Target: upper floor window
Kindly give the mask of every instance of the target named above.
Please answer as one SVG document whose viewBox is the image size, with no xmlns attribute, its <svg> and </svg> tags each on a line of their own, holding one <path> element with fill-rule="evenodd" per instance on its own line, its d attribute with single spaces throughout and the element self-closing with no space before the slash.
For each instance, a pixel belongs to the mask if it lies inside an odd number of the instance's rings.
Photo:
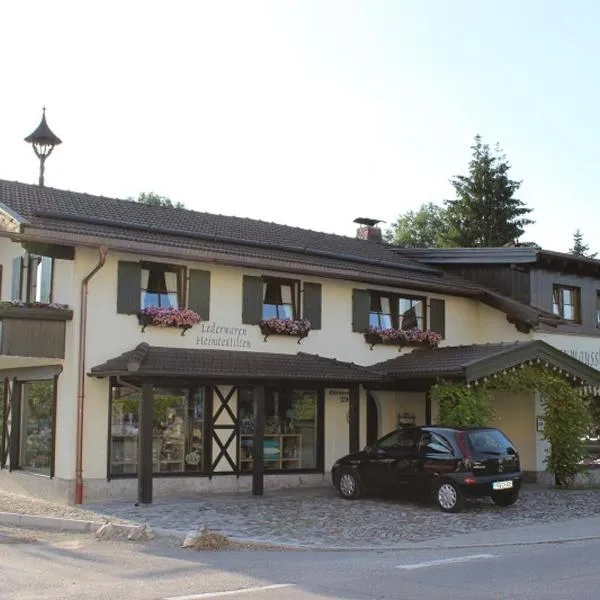
<svg viewBox="0 0 600 600">
<path fill-rule="evenodd" d="M 183 305 L 182 296 L 182 268 L 154 263 L 142 263 L 141 274 L 141 296 L 140 305 L 142 309 L 151 307 L 170 308 L 179 308 Z"/>
<path fill-rule="evenodd" d="M 581 322 L 580 297 L 580 288 L 558 285 L 556 283 L 553 287 L 553 314 L 559 316 L 566 320 L 577 323 Z"/>
<path fill-rule="evenodd" d="M 52 303 L 53 260 L 51 257 L 31 254 L 26 257 L 19 256 L 14 258 L 12 262 L 12 274 L 10 294 L 10 299 L 14 301 L 19 301 L 45 303 Z"/>
<path fill-rule="evenodd" d="M 173 265 L 141 261 L 123 261 L 119 260 L 117 270 L 117 313 L 122 314 L 137 314 L 143 309 L 152 307 L 165 308 L 188 308 L 200 315 L 203 320 L 210 320 L 210 299 L 211 279 L 209 271 L 187 268 L 181 265 Z"/>
<path fill-rule="evenodd" d="M 425 330 L 425 298 L 420 298 L 406 297 L 393 294 L 370 291 L 370 300 L 369 326 L 381 328 L 391 328 L 407 330 L 416 328 Z"/>
<path fill-rule="evenodd" d="M 242 275 L 242 322 L 246 324 L 254 324 L 258 325 L 264 320 L 271 319 L 292 320 L 307 319 L 311 325 L 311 330 L 321 329 L 322 306 L 322 293 L 321 284 L 305 281 L 285 279 L 271 276 L 258 276 Z"/>
<path fill-rule="evenodd" d="M 263 295 L 262 318 L 267 319 L 275 318 L 285 320 L 293 320 L 299 318 L 298 303 L 298 291 L 299 287 L 297 281 L 269 278 L 265 278 L 263 285 Z"/>
<path fill-rule="evenodd" d="M 28 277 L 28 287 L 27 302 L 51 303 L 53 258 L 35 255 L 30 255 L 28 265 L 29 270 Z"/>
</svg>

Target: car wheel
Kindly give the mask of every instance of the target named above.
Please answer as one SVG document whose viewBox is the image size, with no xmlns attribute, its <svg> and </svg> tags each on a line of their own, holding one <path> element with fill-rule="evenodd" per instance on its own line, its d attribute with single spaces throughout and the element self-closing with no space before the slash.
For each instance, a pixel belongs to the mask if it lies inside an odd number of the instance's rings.
<svg viewBox="0 0 600 600">
<path fill-rule="evenodd" d="M 361 485 L 358 476 L 354 470 L 348 468 L 340 471 L 337 483 L 337 489 L 342 497 L 348 499 L 358 499 L 361 493 Z"/>
<path fill-rule="evenodd" d="M 455 513 L 461 511 L 464 507 L 465 501 L 463 495 L 457 485 L 450 481 L 446 480 L 438 484 L 435 493 L 435 500 L 442 511 Z"/>
<path fill-rule="evenodd" d="M 511 491 L 494 492 L 490 495 L 494 503 L 499 506 L 505 507 L 509 506 L 513 504 L 517 501 L 519 494 L 518 490 L 509 490 Z"/>
</svg>

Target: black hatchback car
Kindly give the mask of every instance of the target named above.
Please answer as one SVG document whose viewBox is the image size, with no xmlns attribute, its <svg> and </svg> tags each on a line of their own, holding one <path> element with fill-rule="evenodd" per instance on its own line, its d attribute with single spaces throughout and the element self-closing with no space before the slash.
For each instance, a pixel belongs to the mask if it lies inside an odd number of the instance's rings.
<svg viewBox="0 0 600 600">
<path fill-rule="evenodd" d="M 364 491 L 389 491 L 406 495 L 433 498 L 443 512 L 458 512 L 464 507 L 465 498 L 489 496 L 499 506 L 511 506 L 518 498 L 522 480 L 519 455 L 514 445 L 500 430 L 493 428 L 471 428 L 432 426 L 414 427 L 410 426 L 395 430 L 361 452 L 350 454 L 336 461 L 332 468 L 332 479 L 341 496 L 348 499 L 358 498 Z"/>
</svg>

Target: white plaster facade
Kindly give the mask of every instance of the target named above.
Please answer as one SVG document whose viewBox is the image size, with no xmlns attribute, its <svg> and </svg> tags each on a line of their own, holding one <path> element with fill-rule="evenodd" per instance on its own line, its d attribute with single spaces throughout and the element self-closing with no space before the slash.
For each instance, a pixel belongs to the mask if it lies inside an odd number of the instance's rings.
<svg viewBox="0 0 600 600">
<path fill-rule="evenodd" d="M 239 328 L 235 350 L 294 354 L 301 351 L 367 366 L 397 356 L 398 348 L 380 345 L 370 348 L 362 334 L 352 332 L 352 289 L 374 287 L 338 279 L 298 276 L 300 280 L 322 285 L 322 329 L 311 331 L 299 347 L 294 338 L 272 336 L 265 343 L 258 327 L 242 323 L 242 276 L 283 275 L 275 271 L 233 267 L 220 264 L 170 260 L 173 264 L 211 271 L 211 295 L 209 320 L 190 329 L 183 338 L 177 330 L 149 327 L 142 333 L 136 317 L 116 313 L 118 261 L 138 261 L 149 257 L 109 251 L 105 264 L 91 280 L 89 286 L 85 370 L 133 348 L 143 340 L 153 346 L 203 348 L 217 336 L 209 330 L 213 325 Z M 14 489 L 24 489 L 49 498 L 72 503 L 74 488 L 78 374 L 77 365 L 81 282 L 98 262 L 98 252 L 92 248 L 76 247 L 74 260 L 54 260 L 53 301 L 66 304 L 73 309 L 73 320 L 67 323 L 65 360 L 0 358 L 0 369 L 5 370 L 17 366 L 59 364 L 62 368 L 58 383 L 55 475 L 52 480 L 24 472 L 0 473 L 2 485 Z M 108 379 L 85 377 L 83 470 L 86 501 L 107 497 L 135 497 L 137 483 L 135 479 L 107 479 L 109 403 Z M 503 313 L 472 299 L 418 292 L 431 298 L 444 298 L 446 314 L 446 337 L 442 345 L 463 345 L 531 340 L 534 336 L 518 332 Z M 498 395 L 493 399 L 499 425 L 521 450 L 523 470 L 542 471 L 546 444 L 534 426 L 539 407 L 532 398 Z M 324 411 L 324 473 L 265 475 L 265 487 L 329 483 L 328 473 L 334 461 L 348 452 L 348 407 L 342 396 L 326 391 Z M 383 435 L 395 427 L 399 413 L 408 412 L 414 414 L 418 423 L 425 423 L 425 405 L 423 393 L 373 392 L 378 409 L 378 433 Z M 155 478 L 154 494 L 192 493 L 200 490 L 233 490 L 250 488 L 250 477 L 230 475 L 216 475 L 210 479 L 206 477 Z M 569 353 L 573 345 L 594 353 L 600 350 L 598 340 L 539 333 L 535 336 Z M 24 252 L 19 244 L 0 238 L 0 253 L 4 273 L 9 273 L 12 258 Z M 360 389 L 360 444 L 366 444 L 366 390 Z M 377 285 L 377 289 L 415 295 L 415 291 Z M 2 299 L 9 299 L 6 285 L 2 285 Z M 437 406 L 432 406 L 433 423 L 437 419 Z"/>
</svg>

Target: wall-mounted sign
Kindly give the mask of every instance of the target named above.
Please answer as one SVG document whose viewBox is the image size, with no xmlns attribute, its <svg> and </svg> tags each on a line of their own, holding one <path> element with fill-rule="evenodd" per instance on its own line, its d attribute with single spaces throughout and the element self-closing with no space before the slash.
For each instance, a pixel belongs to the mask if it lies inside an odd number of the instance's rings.
<svg viewBox="0 0 600 600">
<path fill-rule="evenodd" d="M 338 399 L 341 403 L 345 403 L 349 402 L 349 391 L 345 389 L 329 389 L 327 393 L 331 396 L 339 398 Z"/>
<path fill-rule="evenodd" d="M 536 418 L 536 431 L 539 432 L 544 432 L 545 421 L 543 417 L 539 416 L 537 417 Z"/>
<path fill-rule="evenodd" d="M 214 322 L 203 322 L 199 324 L 199 333 L 196 339 L 197 346 L 208 348 L 235 349 L 247 349 L 251 348 L 251 342 L 248 338 L 248 329 L 245 327 L 237 327 L 218 324 Z"/>
<path fill-rule="evenodd" d="M 566 353 L 589 366 L 600 370 L 600 350 L 581 350 L 571 348 L 565 351 Z"/>
</svg>

